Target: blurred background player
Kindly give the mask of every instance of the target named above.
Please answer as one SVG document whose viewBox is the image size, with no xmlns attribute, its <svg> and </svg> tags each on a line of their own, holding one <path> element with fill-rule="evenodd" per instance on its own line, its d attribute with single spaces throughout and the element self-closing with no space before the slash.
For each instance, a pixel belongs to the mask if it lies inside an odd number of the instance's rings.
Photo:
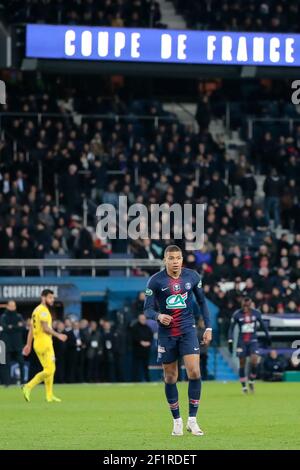
<svg viewBox="0 0 300 470">
<path fill-rule="evenodd" d="M 33 340 L 33 346 L 39 360 L 43 368 L 43 370 L 35 375 L 31 381 L 24 385 L 23 390 L 24 397 L 26 401 L 30 401 L 30 395 L 31 391 L 35 386 L 44 381 L 45 385 L 46 397 L 47 402 L 60 402 L 61 400 L 53 395 L 53 383 L 55 371 L 55 356 L 53 346 L 52 335 L 64 343 L 67 339 L 67 335 L 57 332 L 52 329 L 52 317 L 49 308 L 53 306 L 54 300 L 54 293 L 49 289 L 44 289 L 41 294 L 41 303 L 34 310 L 32 314 L 32 320 L 26 343 L 22 353 L 26 356 L 30 354 Z"/>
<path fill-rule="evenodd" d="M 254 393 L 254 383 L 257 373 L 257 369 L 259 349 L 258 348 L 257 329 L 258 323 L 265 333 L 269 346 L 270 344 L 270 336 L 261 316 L 261 312 L 256 309 L 252 308 L 252 301 L 250 297 L 247 296 L 242 299 L 242 308 L 238 310 L 233 314 L 230 325 L 228 336 L 228 343 L 230 354 L 233 350 L 233 333 L 235 325 L 238 325 L 239 331 L 236 352 L 239 359 L 239 375 L 243 393 L 248 393 L 247 382 L 248 382 L 250 391 Z M 246 358 L 250 356 L 249 381 L 245 371 Z"/>
<path fill-rule="evenodd" d="M 199 357 L 200 349 L 193 312 L 193 293 L 199 305 L 206 327 L 202 341 L 208 345 L 212 338 L 212 332 L 208 310 L 202 288 L 202 280 L 196 271 L 182 267 L 183 258 L 181 249 L 175 245 L 170 245 L 164 252 L 165 269 L 153 275 L 149 280 L 147 286 L 144 310 L 146 317 L 158 321 L 158 360 L 162 362 L 164 372 L 165 388 L 165 393 L 174 419 L 174 423 L 172 435 L 178 436 L 183 434 L 183 422 L 180 416 L 177 385 L 178 375 L 178 360 L 183 357 L 189 383 L 188 389 L 189 405 L 189 416 L 186 429 L 194 435 L 200 436 L 204 434 L 198 425 L 196 419 L 201 393 L 201 381 Z"/>
</svg>

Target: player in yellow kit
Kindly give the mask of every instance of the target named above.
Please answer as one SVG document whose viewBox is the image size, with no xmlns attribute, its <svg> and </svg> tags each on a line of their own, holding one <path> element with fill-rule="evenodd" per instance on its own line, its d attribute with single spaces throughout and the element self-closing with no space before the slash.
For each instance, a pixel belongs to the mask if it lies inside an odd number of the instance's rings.
<svg viewBox="0 0 300 470">
<path fill-rule="evenodd" d="M 23 350 L 23 354 L 26 356 L 30 354 L 32 347 L 32 340 L 33 342 L 33 347 L 43 368 L 43 370 L 35 375 L 31 381 L 24 385 L 23 390 L 24 397 L 26 401 L 30 402 L 30 395 L 31 391 L 35 386 L 44 381 L 46 393 L 46 398 L 47 402 L 60 402 L 61 400 L 53 395 L 53 382 L 55 371 L 55 357 L 52 340 L 52 336 L 54 336 L 63 342 L 67 340 L 67 335 L 58 333 L 52 329 L 52 318 L 49 309 L 54 304 L 54 293 L 49 289 L 44 289 L 41 294 L 41 302 L 34 310 L 32 314 L 31 326 L 28 333 L 27 342 Z"/>
</svg>

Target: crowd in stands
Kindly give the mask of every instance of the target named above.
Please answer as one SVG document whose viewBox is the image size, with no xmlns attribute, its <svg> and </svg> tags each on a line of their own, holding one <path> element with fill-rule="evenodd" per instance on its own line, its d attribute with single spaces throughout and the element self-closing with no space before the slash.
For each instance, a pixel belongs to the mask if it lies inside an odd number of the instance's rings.
<svg viewBox="0 0 300 470">
<path fill-rule="evenodd" d="M 159 26 L 161 17 L 160 6 L 158 1 L 148 0 L 133 0 L 129 2 L 125 0 L 105 0 L 101 1 L 97 0 L 11 0 L 7 2 L 0 1 L 0 16 L 7 22 L 11 24 L 22 23 L 35 23 L 81 25 L 101 26 L 124 27 L 149 27 Z"/>
<path fill-rule="evenodd" d="M 299 32 L 300 6 L 298 1 L 294 0 L 250 0 L 246 2 L 242 0 L 207 0 L 203 1 L 193 0 L 172 0 L 176 9 L 185 19 L 189 28 L 207 30 L 259 32 L 270 32 L 274 33 Z"/>
<path fill-rule="evenodd" d="M 79 24 L 97 26 L 130 27 L 161 27 L 161 19 L 160 2 L 152 0 L 133 0 L 129 2 L 124 0 L 10 0 L 10 2 L 0 1 L 0 18 L 11 24 L 20 23 Z M 242 0 L 225 1 L 221 0 L 172 0 L 177 12 L 184 17 L 188 28 L 207 30 L 270 32 L 274 33 L 299 32 L 300 8 L 299 3 L 295 0 L 250 0 L 246 3 Z"/>
<path fill-rule="evenodd" d="M 23 115 L 2 115 L 1 122 L 3 131 L 0 146 L 0 258 L 43 258 L 47 257 L 94 258 L 108 258 L 111 254 L 124 253 L 131 257 L 152 259 L 161 258 L 166 244 L 175 241 L 150 239 L 126 240 L 99 239 L 96 235 L 96 208 L 101 203 L 110 203 L 118 209 L 118 196 L 126 195 L 129 204 L 136 202 L 145 204 L 206 203 L 205 220 L 206 239 L 203 249 L 190 252 L 185 240 L 174 240 L 183 248 L 187 266 L 197 269 L 203 275 L 206 292 L 227 313 L 236 307 L 235 290 L 224 292 L 219 286 L 220 282 L 246 283 L 252 285 L 258 306 L 266 312 L 299 311 L 300 265 L 300 209 L 299 205 L 300 163 L 300 128 L 296 126 L 279 134 L 271 131 L 256 135 L 246 143 L 244 152 L 235 159 L 228 154 L 222 136 L 213 139 L 208 127 L 214 112 L 214 94 L 202 93 L 197 112 L 198 128 L 180 123 L 174 114 L 166 112 L 159 102 L 148 100 L 123 100 L 118 93 L 110 98 L 77 94 L 61 89 L 57 93 L 23 94 L 19 93 L 9 94 L 8 104 L 3 106 L 3 112 L 21 110 Z M 73 113 L 99 113 L 102 118 L 84 115 L 81 120 L 74 118 Z M 150 271 L 136 270 L 133 274 L 147 276 Z M 53 117 L 29 113 L 58 113 Z M 279 229 L 285 229 L 287 233 L 278 239 Z M 258 173 L 262 180 L 259 188 Z M 146 115 L 152 119 L 142 119 Z M 200 119 L 204 115 L 210 119 Z"/>
</svg>

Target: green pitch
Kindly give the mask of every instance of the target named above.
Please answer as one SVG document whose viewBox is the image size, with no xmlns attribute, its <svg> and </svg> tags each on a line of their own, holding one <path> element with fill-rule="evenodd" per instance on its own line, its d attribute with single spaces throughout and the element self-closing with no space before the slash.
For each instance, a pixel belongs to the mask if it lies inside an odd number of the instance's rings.
<svg viewBox="0 0 300 470">
<path fill-rule="evenodd" d="M 148 450 L 205 449 L 300 449 L 300 437 L 299 430 L 300 416 L 299 383 L 281 383 L 277 384 L 257 383 L 255 396 L 242 396 L 239 383 L 225 383 L 205 382 L 203 386 L 203 391 L 199 414 L 199 422 L 206 435 L 202 437 L 195 437 L 186 432 L 183 437 L 171 437 L 172 419 L 165 401 L 163 384 L 93 385 L 68 385 L 56 386 L 55 392 L 64 402 L 49 404 L 44 401 L 44 390 L 41 385 L 33 391 L 30 404 L 24 401 L 20 389 L 16 387 L 0 388 L 0 449 L 82 449 L 131 450 L 144 449 Z M 181 412 L 185 423 L 187 415 L 187 384 L 183 382 L 179 385 Z"/>
</svg>

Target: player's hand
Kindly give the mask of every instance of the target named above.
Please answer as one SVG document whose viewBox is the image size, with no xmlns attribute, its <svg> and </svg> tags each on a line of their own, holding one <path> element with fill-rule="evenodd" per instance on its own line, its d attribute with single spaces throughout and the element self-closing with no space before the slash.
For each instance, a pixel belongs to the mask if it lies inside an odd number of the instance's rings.
<svg viewBox="0 0 300 470">
<path fill-rule="evenodd" d="M 230 353 L 231 355 L 233 351 L 233 342 L 232 341 L 228 341 L 228 349 Z"/>
<path fill-rule="evenodd" d="M 59 340 L 63 342 L 65 342 L 68 338 L 69 337 L 65 334 L 59 334 L 58 337 Z"/>
<path fill-rule="evenodd" d="M 159 322 L 166 326 L 170 325 L 170 324 L 172 320 L 172 316 L 165 314 L 159 314 L 158 317 Z"/>
<path fill-rule="evenodd" d="M 206 346 L 207 345 L 211 342 L 212 338 L 212 330 L 205 330 L 204 334 L 203 335 L 203 342 Z"/>
<path fill-rule="evenodd" d="M 27 345 L 25 345 L 22 352 L 24 356 L 28 356 L 30 354 L 31 350 L 31 346 Z"/>
</svg>

